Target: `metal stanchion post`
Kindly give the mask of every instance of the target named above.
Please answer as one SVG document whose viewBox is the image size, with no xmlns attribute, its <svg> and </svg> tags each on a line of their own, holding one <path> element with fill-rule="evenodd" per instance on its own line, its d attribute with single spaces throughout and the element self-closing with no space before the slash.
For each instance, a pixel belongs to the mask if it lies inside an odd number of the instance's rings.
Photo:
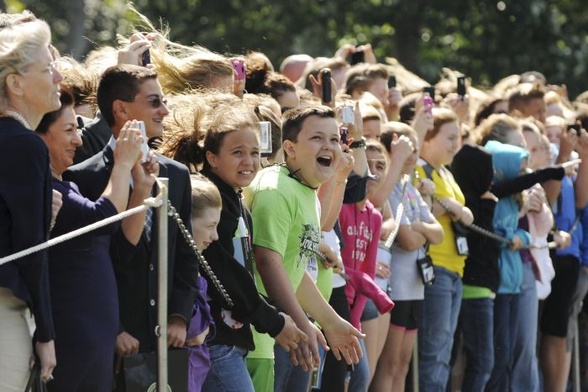
<svg viewBox="0 0 588 392">
<path fill-rule="evenodd" d="M 574 336 L 572 350 L 572 378 L 573 383 L 572 388 L 573 392 L 581 392 L 580 371 L 579 344 L 579 334 L 578 321 L 577 317 L 573 322 Z"/>
<path fill-rule="evenodd" d="M 167 325 L 168 301 L 168 293 L 167 289 L 168 277 L 168 196 L 168 178 L 159 178 L 163 187 L 159 191 L 162 198 L 162 205 L 157 209 L 158 231 L 158 329 L 158 353 L 157 392 L 166 392 L 168 383 L 168 369 L 167 365 L 168 359 Z"/>
<path fill-rule="evenodd" d="M 419 392 L 419 368 L 418 361 L 419 363 L 418 354 L 418 331 L 416 336 L 413 348 L 412 364 L 412 368 L 413 392 Z"/>
</svg>

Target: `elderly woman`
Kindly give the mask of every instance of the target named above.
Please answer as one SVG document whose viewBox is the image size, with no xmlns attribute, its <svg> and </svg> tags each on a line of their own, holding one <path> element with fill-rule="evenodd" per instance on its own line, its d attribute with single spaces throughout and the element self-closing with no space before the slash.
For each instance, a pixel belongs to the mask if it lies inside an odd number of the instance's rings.
<svg viewBox="0 0 588 392">
<path fill-rule="evenodd" d="M 51 181 L 47 148 L 39 137 L 32 131 L 45 114 L 60 107 L 58 86 L 61 76 L 53 67 L 53 58 L 49 49 L 51 34 L 47 24 L 39 19 L 20 23 L 5 23 L 0 32 L 0 154 L 2 161 L 0 168 L 0 256 L 4 257 L 43 242 L 47 239 L 50 227 L 52 198 Z M 22 391 L 27 383 L 33 347 L 27 319 L 27 307 L 31 309 L 36 323 L 36 352 L 41 364 L 41 375 L 44 380 L 49 379 L 56 362 L 53 342 L 55 335 L 51 311 L 47 265 L 47 251 L 41 251 L 0 266 L 0 362 L 0 391 Z"/>
<path fill-rule="evenodd" d="M 110 252 L 133 251 L 117 245 L 117 236 L 130 230 L 142 230 L 145 217 L 143 213 L 125 219 L 122 224 L 113 224 L 52 247 L 49 251 L 49 274 L 54 322 L 57 337 L 55 347 L 59 364 L 54 373 L 54 381 L 48 384 L 49 391 L 110 391 L 112 387 L 114 350 L 119 327 L 119 315 L 116 282 Z M 154 157 L 142 167 L 139 157 L 142 138 L 135 122 L 130 122 L 122 129 L 114 149 L 114 163 L 109 182 L 101 197 L 94 202 L 83 197 L 75 184 L 62 180 L 62 173 L 72 164 L 76 148 L 82 144 L 77 128 L 73 97 L 68 92 L 61 92 L 61 108 L 44 116 L 36 130 L 48 147 L 54 188 L 63 195 L 63 205 L 57 217 L 52 235 L 60 235 L 90 224 L 125 210 L 129 199 L 129 183 L 133 185 L 132 200 L 142 200 L 150 195 L 157 167 Z"/>
</svg>

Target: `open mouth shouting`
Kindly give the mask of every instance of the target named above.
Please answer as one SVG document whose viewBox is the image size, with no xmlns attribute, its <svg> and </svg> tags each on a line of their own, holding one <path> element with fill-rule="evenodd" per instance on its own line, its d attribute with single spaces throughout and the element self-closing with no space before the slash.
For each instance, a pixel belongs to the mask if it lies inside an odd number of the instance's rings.
<svg viewBox="0 0 588 392">
<path fill-rule="evenodd" d="M 321 156 L 320 156 L 316 159 L 318 164 L 325 167 L 331 167 L 333 160 L 333 158 L 329 156 L 323 155 Z"/>
</svg>

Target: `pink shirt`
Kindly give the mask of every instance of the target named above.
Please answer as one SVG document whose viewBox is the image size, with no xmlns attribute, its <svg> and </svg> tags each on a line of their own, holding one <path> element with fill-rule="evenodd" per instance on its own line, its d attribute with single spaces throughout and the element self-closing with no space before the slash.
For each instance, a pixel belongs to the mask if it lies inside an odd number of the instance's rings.
<svg viewBox="0 0 588 392">
<path fill-rule="evenodd" d="M 371 278 L 375 277 L 376 259 L 378 246 L 382 222 L 382 217 L 380 212 L 376 210 L 371 202 L 367 201 L 363 211 L 355 204 L 344 204 L 339 215 L 339 219 L 344 245 L 341 252 L 346 271 L 357 270 L 365 273 Z M 357 293 L 354 287 L 348 283 L 345 289 L 351 312 L 351 323 L 357 328 L 359 328 L 359 321 L 367 300 L 365 296 Z"/>
</svg>

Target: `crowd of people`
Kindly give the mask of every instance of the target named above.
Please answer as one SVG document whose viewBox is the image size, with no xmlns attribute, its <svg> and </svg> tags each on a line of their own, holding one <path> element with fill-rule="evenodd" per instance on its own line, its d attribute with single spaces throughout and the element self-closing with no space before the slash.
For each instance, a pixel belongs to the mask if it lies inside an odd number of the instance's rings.
<svg viewBox="0 0 588 392">
<path fill-rule="evenodd" d="M 156 176 L 169 178 L 167 197 L 194 241 L 187 240 L 173 216 L 168 221 L 168 298 L 167 341 L 170 349 L 187 351 L 187 373 L 183 388 L 188 391 L 350 391 L 406 391 L 411 359 L 416 363 L 417 391 L 564 392 L 568 386 L 574 325 L 588 287 L 588 93 L 570 100 L 565 86 L 552 85 L 536 70 L 508 76 L 491 88 L 479 89 L 457 71 L 447 70 L 433 87 L 394 61 L 379 63 L 370 45 L 343 45 L 332 57 L 288 56 L 277 70 L 263 53 L 220 55 L 200 46 L 182 46 L 154 28 L 140 30 L 114 47 L 92 50 L 81 64 L 52 47 L 48 23 L 27 12 L 0 15 L 0 198 L 0 254 L 1 258 L 138 206 L 157 192 Z M 0 391 L 22 391 L 35 370 L 51 391 L 126 391 L 125 360 L 138 353 L 153 353 L 157 346 L 158 215 L 152 207 L 89 233 L 0 265 Z M 451 370 L 460 354 L 466 357 L 462 376 L 457 382 Z"/>
</svg>

